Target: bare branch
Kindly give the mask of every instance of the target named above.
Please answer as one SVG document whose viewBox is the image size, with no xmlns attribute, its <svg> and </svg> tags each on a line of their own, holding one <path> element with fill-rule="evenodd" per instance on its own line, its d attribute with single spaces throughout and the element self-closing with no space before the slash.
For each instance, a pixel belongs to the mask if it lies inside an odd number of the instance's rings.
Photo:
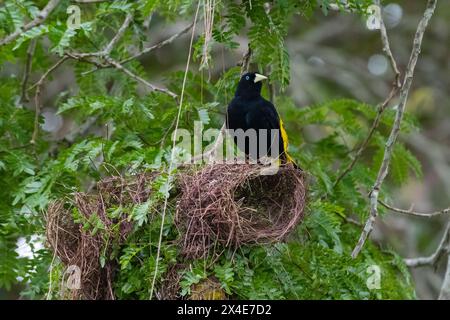
<svg viewBox="0 0 450 320">
<path fill-rule="evenodd" d="M 113 38 L 104 49 L 101 54 L 108 55 L 109 55 L 114 47 L 123 36 L 125 32 L 133 18 L 133 14 L 132 13 L 128 13 L 122 25 L 119 29 L 116 34 Z"/>
<path fill-rule="evenodd" d="M 342 179 L 351 171 L 367 146 L 374 133 L 378 126 L 382 116 L 387 106 L 397 93 L 401 86 L 400 79 L 400 73 L 395 59 L 390 48 L 390 44 L 385 25 L 384 21 L 381 14 L 379 18 L 380 22 L 380 34 L 383 46 L 383 50 L 389 59 L 391 66 L 395 76 L 392 88 L 388 96 L 383 103 L 378 106 L 376 116 L 374 120 L 367 136 L 358 149 L 352 160 L 344 170 L 340 174 L 333 185 L 333 189 L 337 186 Z M 381 8 L 380 0 L 375 0 L 375 4 Z"/>
<path fill-rule="evenodd" d="M 388 57 L 390 61 L 390 63 L 395 75 L 395 78 L 394 87 L 400 88 L 401 84 L 400 77 L 400 72 L 397 66 L 397 64 L 391 50 L 389 41 L 384 21 L 381 14 L 379 18 L 380 22 L 380 32 L 383 45 L 383 50 Z M 380 5 L 380 0 L 375 0 L 375 4 L 382 8 L 381 3 Z"/>
<path fill-rule="evenodd" d="M 119 61 L 119 63 L 123 65 L 144 55 L 172 43 L 172 42 L 192 29 L 193 25 L 192 23 L 182 30 L 168 38 L 156 44 L 144 49 L 138 53 L 137 53 L 132 56 Z M 94 68 L 95 69 L 84 72 L 83 75 L 87 75 L 88 74 L 97 71 L 98 69 L 105 68 L 109 68 L 112 66 L 108 65 L 104 65 L 106 66 Z"/>
<path fill-rule="evenodd" d="M 131 22 L 133 18 L 133 13 L 128 13 L 123 23 L 111 41 L 107 44 L 103 50 L 96 52 L 83 53 L 65 52 L 65 56 L 75 60 L 82 61 L 95 65 L 98 69 L 103 68 L 108 68 L 110 67 L 115 68 L 124 73 L 134 80 L 144 84 L 147 87 L 154 91 L 158 91 L 166 94 L 177 100 L 177 96 L 178 95 L 168 89 L 157 86 L 152 84 L 146 80 L 133 73 L 133 72 L 126 68 L 119 62 L 110 57 L 110 53 L 118 42 L 123 36 L 126 30 Z"/>
<path fill-rule="evenodd" d="M 394 86 L 391 90 L 388 96 L 383 103 L 378 106 L 376 116 L 372 124 L 368 134 L 358 149 L 352 160 L 344 170 L 340 173 L 333 186 L 333 190 L 340 182 L 353 168 L 367 146 L 379 124 L 383 114 L 385 110 L 389 103 L 397 93 L 399 89 L 398 87 Z"/>
<path fill-rule="evenodd" d="M 137 81 L 142 83 L 152 90 L 161 92 L 167 94 L 172 97 L 172 98 L 177 99 L 177 94 L 176 94 L 168 89 L 160 87 L 157 86 L 150 83 L 144 79 L 135 74 L 113 59 L 109 57 L 105 57 L 105 60 L 112 66 L 126 74 L 131 78 Z"/>
<path fill-rule="evenodd" d="M 399 104 L 397 107 L 394 123 L 389 137 L 385 147 L 383 159 L 375 182 L 369 195 L 370 201 L 370 215 L 361 234 L 357 244 L 352 253 L 352 257 L 355 258 L 359 253 L 372 230 L 374 222 L 378 214 L 378 197 L 381 186 L 384 180 L 387 175 L 394 146 L 400 131 L 400 128 L 413 78 L 415 67 L 419 56 L 424 33 L 430 19 L 435 11 L 437 0 L 428 0 L 425 12 L 418 25 L 414 38 L 412 52 L 406 69 L 405 76 L 400 92 L 400 99 Z"/>
<path fill-rule="evenodd" d="M 147 87 L 153 91 L 156 91 L 164 93 L 170 96 L 176 100 L 178 95 L 168 89 L 157 86 L 152 84 L 146 80 L 133 73 L 133 72 L 126 68 L 121 64 L 107 55 L 101 57 L 104 62 L 99 62 L 90 58 L 97 53 L 92 54 L 67 52 L 64 56 L 77 60 L 86 62 L 94 65 L 99 68 L 111 67 L 116 69 L 124 73 L 134 80 L 143 84 Z"/>
<path fill-rule="evenodd" d="M 170 44 L 175 40 L 181 36 L 185 34 L 190 30 L 191 30 L 193 26 L 193 22 L 186 27 L 177 33 L 162 41 L 156 44 L 146 48 L 130 57 L 127 58 L 119 62 L 123 64 L 127 63 L 144 55 L 150 52 L 158 49 L 166 45 Z"/>
<path fill-rule="evenodd" d="M 447 263 L 447 267 L 446 272 L 444 278 L 443 285 L 442 283 L 440 294 L 438 298 L 440 300 L 450 300 L 450 252 L 448 249 L 447 251 L 448 256 Z"/>
<path fill-rule="evenodd" d="M 42 24 L 46 20 L 49 15 L 56 7 L 59 4 L 60 0 L 50 0 L 47 4 L 38 14 L 35 19 L 29 22 L 9 35 L 4 38 L 0 40 L 0 47 L 10 43 L 20 36 L 23 33 L 33 28 Z"/>
<path fill-rule="evenodd" d="M 88 58 L 94 56 L 95 56 L 96 53 L 77 53 L 65 52 L 64 55 L 67 58 L 65 59 L 70 58 L 77 60 L 84 61 L 93 64 L 97 66 L 102 67 L 105 65 L 103 64 L 91 59 Z M 29 91 L 37 87 L 39 83 L 39 81 L 38 81 L 28 88 L 27 91 Z"/>
<path fill-rule="evenodd" d="M 29 44 L 27 51 L 27 58 L 23 77 L 22 82 L 21 100 L 19 101 L 24 102 L 28 102 L 29 98 L 27 88 L 30 72 L 31 74 L 32 62 L 37 40 L 36 39 L 32 39 Z"/>
<path fill-rule="evenodd" d="M 363 226 L 362 223 L 350 217 L 345 217 L 344 220 L 348 223 L 355 225 L 359 227 L 362 227 Z M 340 214 L 339 216 L 341 217 Z"/>
<path fill-rule="evenodd" d="M 36 89 L 34 101 L 35 101 L 35 111 L 34 128 L 30 144 L 34 145 L 36 142 L 38 136 L 39 130 L 39 117 L 41 110 L 41 101 L 40 97 L 41 91 L 41 87 L 45 80 L 48 76 L 51 73 L 67 60 L 67 56 L 65 56 L 59 60 L 43 74 L 39 80 L 36 84 Z"/>
<path fill-rule="evenodd" d="M 64 55 L 72 59 L 81 61 L 92 64 L 100 68 L 103 68 L 109 65 L 94 59 L 93 59 L 96 54 L 98 53 L 89 54 L 91 53 L 81 53 L 65 52 Z"/>
<path fill-rule="evenodd" d="M 440 242 L 435 252 L 431 255 L 427 257 L 423 257 L 408 259 L 404 259 L 405 264 L 410 267 L 419 267 L 427 265 L 435 265 L 435 264 L 444 253 L 449 252 L 448 241 L 449 234 L 450 228 L 450 223 L 448 223 L 445 230 Z"/>
<path fill-rule="evenodd" d="M 94 63 L 94 60 L 89 60 L 86 58 L 93 58 L 98 57 L 96 58 L 108 57 L 114 47 L 122 37 L 128 27 L 130 23 L 133 18 L 133 14 L 129 13 L 126 17 L 123 23 L 119 29 L 116 34 L 111 40 L 104 48 L 104 49 L 96 52 L 76 53 L 65 52 L 65 54 L 74 59 L 81 60 L 92 63 Z M 102 68 L 108 67 L 108 65 L 102 64 L 98 64 L 97 67 Z"/>
<path fill-rule="evenodd" d="M 425 217 L 429 218 L 441 215 L 450 213 L 450 207 L 447 208 L 439 211 L 436 211 L 428 213 L 414 211 L 411 209 L 406 210 L 394 207 L 387 204 L 381 200 L 378 200 L 378 204 L 379 203 L 386 208 L 392 211 L 399 213 L 411 215 L 421 217 Z"/>
</svg>

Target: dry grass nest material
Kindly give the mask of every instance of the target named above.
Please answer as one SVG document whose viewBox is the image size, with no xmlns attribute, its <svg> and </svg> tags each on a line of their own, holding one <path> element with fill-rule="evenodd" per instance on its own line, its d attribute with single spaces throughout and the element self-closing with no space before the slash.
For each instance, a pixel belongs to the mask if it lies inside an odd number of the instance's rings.
<svg viewBox="0 0 450 320">
<path fill-rule="evenodd" d="M 207 166 L 201 170 L 183 173 L 179 179 L 181 190 L 180 198 L 177 204 L 176 222 L 182 232 L 182 253 L 186 256 L 196 258 L 204 256 L 218 244 L 239 246 L 246 244 L 268 243 L 283 240 L 303 218 L 306 199 L 306 181 L 304 172 L 289 165 L 281 166 L 276 174 L 268 175 L 261 175 L 262 166 L 250 164 L 220 164 Z"/>
<path fill-rule="evenodd" d="M 77 266 L 81 272 L 80 277 L 81 282 L 79 290 L 67 290 L 61 293 L 62 298 L 71 299 L 88 299 L 92 300 L 105 299 L 114 299 L 113 289 L 114 272 L 116 268 L 115 262 L 107 259 L 103 268 L 99 265 L 101 255 L 108 257 L 113 244 L 122 243 L 132 229 L 132 225 L 124 215 L 113 219 L 106 214 L 109 208 L 143 203 L 148 199 L 150 191 L 148 186 L 156 176 L 152 174 L 139 174 L 127 180 L 120 176 L 106 178 L 97 183 L 96 192 L 91 194 L 81 193 L 75 193 L 73 200 L 66 204 L 62 200 L 52 203 L 49 207 L 47 213 L 47 240 L 56 255 L 67 266 Z M 103 226 L 98 232 L 94 233 L 89 230 L 83 230 L 83 224 L 74 223 L 71 211 L 74 206 L 86 221 L 94 214 L 98 216 Z M 60 288 L 64 290 L 64 283 Z"/>
</svg>

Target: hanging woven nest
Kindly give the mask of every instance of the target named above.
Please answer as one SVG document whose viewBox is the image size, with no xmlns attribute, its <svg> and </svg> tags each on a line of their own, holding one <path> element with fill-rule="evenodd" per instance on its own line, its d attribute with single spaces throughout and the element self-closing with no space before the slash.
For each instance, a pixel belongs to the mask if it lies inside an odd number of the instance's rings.
<svg viewBox="0 0 450 320">
<path fill-rule="evenodd" d="M 280 166 L 276 174 L 262 175 L 263 166 L 251 164 L 220 164 L 207 166 L 199 171 L 187 171 L 182 173 L 179 178 L 181 192 L 177 207 L 175 220 L 183 236 L 181 240 L 182 253 L 186 256 L 194 258 L 205 257 L 216 244 L 239 246 L 241 245 L 273 242 L 283 240 L 303 218 L 306 198 L 306 188 L 305 173 L 291 165 Z"/>
</svg>

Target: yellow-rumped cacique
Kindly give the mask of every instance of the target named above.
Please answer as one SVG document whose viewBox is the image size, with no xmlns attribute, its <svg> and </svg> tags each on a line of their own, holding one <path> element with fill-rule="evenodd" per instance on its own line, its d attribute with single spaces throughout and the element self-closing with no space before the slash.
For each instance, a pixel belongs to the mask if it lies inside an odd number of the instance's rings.
<svg viewBox="0 0 450 320">
<path fill-rule="evenodd" d="M 240 79 L 234 97 L 228 106 L 227 112 L 226 123 L 227 129 L 233 129 L 232 135 L 236 144 L 248 157 L 258 159 L 264 156 L 274 155 L 271 151 L 271 147 L 276 145 L 271 132 L 278 134 L 278 155 L 281 163 L 291 163 L 297 168 L 299 168 L 287 152 L 288 144 L 288 137 L 282 121 L 275 107 L 272 103 L 261 96 L 262 82 L 268 78 L 258 73 L 250 72 L 243 75 Z M 239 145 L 237 135 L 250 129 L 256 130 L 256 142 L 246 138 L 244 145 Z M 260 150 L 260 141 L 265 130 L 260 129 L 266 129 L 268 134 L 264 134 L 268 142 L 265 142 L 266 150 L 262 152 Z M 249 143 L 256 143 L 256 146 L 250 146 Z M 256 150 L 256 155 L 249 150 Z"/>
</svg>

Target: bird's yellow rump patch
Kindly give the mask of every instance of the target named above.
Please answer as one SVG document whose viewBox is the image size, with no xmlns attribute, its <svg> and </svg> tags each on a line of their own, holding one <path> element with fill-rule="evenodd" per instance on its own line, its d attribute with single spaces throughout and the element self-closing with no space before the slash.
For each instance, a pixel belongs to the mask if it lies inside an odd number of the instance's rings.
<svg viewBox="0 0 450 320">
<path fill-rule="evenodd" d="M 288 136 L 283 124 L 283 122 L 280 117 L 280 128 L 281 134 L 283 141 L 283 148 L 286 158 L 287 162 L 295 163 L 292 157 L 288 154 L 287 149 L 288 151 Z"/>
</svg>

